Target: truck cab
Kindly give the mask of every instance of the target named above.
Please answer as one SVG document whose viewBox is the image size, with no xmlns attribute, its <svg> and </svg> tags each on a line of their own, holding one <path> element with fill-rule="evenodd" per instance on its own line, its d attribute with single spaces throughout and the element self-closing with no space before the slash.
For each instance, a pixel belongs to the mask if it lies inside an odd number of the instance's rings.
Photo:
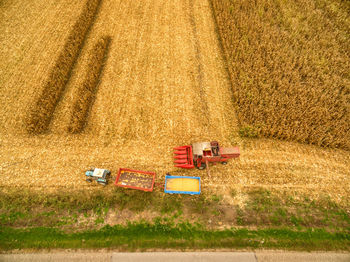
<svg viewBox="0 0 350 262">
<path fill-rule="evenodd" d="M 86 181 L 91 183 L 94 180 L 96 180 L 98 184 L 104 185 L 104 186 L 108 184 L 108 180 L 111 174 L 110 170 L 97 168 L 93 168 L 85 172 L 86 178 L 87 176 Z"/>
<path fill-rule="evenodd" d="M 193 143 L 192 145 L 194 162 L 196 167 L 200 169 L 204 169 L 206 166 L 208 162 L 220 162 L 223 164 L 227 164 L 227 160 L 231 158 L 236 158 L 240 155 L 238 147 L 234 147 L 222 148 L 220 147 L 218 142 L 217 141 L 213 141 L 211 142 L 205 142 Z"/>
</svg>

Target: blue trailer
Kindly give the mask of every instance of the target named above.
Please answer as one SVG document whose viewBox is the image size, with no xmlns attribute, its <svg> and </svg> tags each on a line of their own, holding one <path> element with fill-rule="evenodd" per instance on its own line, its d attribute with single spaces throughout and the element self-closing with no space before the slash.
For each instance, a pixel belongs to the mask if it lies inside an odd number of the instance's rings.
<svg viewBox="0 0 350 262">
<path fill-rule="evenodd" d="M 164 192 L 166 193 L 175 194 L 182 194 L 199 195 L 201 192 L 200 177 L 180 176 L 176 176 L 166 175 L 165 180 Z"/>
</svg>

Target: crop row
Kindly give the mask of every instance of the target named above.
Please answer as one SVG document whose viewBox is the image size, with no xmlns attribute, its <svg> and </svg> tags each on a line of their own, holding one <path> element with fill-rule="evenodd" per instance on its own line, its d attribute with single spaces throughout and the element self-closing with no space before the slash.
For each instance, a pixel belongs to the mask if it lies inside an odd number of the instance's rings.
<svg viewBox="0 0 350 262">
<path fill-rule="evenodd" d="M 79 86 L 77 92 L 73 106 L 70 123 L 68 129 L 69 133 L 80 133 L 86 125 L 88 115 L 92 105 L 95 99 L 97 88 L 103 68 L 108 51 L 109 46 L 111 41 L 111 37 L 106 36 L 101 38 L 93 48 L 90 55 L 88 69 L 85 80 L 81 86 Z"/>
<path fill-rule="evenodd" d="M 99 7 L 102 1 L 100 0 L 88 0 L 82 12 L 73 27 L 56 62 L 52 69 L 47 81 L 43 88 L 42 92 L 30 110 L 27 120 L 27 129 L 29 133 L 38 134 L 46 132 L 48 129 L 56 108 L 64 92 L 71 75 L 72 70 L 78 58 L 85 41 L 87 35 L 97 15 Z"/>
</svg>

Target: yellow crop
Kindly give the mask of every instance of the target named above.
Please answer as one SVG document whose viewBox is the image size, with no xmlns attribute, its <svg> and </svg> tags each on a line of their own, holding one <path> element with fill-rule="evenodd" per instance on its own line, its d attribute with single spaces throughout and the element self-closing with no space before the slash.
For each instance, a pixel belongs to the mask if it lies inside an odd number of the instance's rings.
<svg viewBox="0 0 350 262">
<path fill-rule="evenodd" d="M 277 0 L 246 1 L 234 0 L 211 0 L 212 7 L 223 46 L 236 102 L 236 108 L 243 135 L 252 136 L 263 136 L 310 143 L 322 146 L 339 147 L 350 150 L 350 40 L 349 36 L 350 20 L 349 12 L 350 8 L 349 2 L 321 0 L 312 1 L 306 0 L 287 0 L 283 1 Z"/>
</svg>

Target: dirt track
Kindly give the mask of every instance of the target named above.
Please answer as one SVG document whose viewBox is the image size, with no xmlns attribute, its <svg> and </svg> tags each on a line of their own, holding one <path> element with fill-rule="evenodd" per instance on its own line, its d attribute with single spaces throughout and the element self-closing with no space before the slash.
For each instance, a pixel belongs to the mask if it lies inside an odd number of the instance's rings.
<svg viewBox="0 0 350 262">
<path fill-rule="evenodd" d="M 78 1 L 72 2 L 72 9 L 64 4 L 69 1 L 62 0 L 60 5 L 49 4 L 41 12 L 41 16 L 32 15 L 30 24 L 20 15 L 22 7 L 28 9 L 34 14 L 40 11 L 45 0 L 36 5 L 12 3 L 5 3 L 1 8 L 6 11 L 0 21 L 0 32 L 8 32 L 0 41 L 1 58 L 18 52 L 20 57 L 10 56 L 0 67 L 0 72 L 5 72 L 1 77 L 0 102 L 3 106 L 0 110 L 1 139 L 0 144 L 0 170 L 2 177 L 0 187 L 28 187 L 48 190 L 85 188 L 100 189 L 84 182 L 84 170 L 91 166 L 106 167 L 116 173 L 119 167 L 157 171 L 159 181 L 163 180 L 164 173 L 175 171 L 179 174 L 201 175 L 203 179 L 203 191 L 211 189 L 227 192 L 234 186 L 239 192 L 245 188 L 258 187 L 303 191 L 313 194 L 330 194 L 336 199 L 349 198 L 350 153 L 345 151 L 324 149 L 292 143 L 264 140 L 242 141 L 237 134 L 238 125 L 233 106 L 232 92 L 222 58 L 208 1 L 198 0 L 179 0 L 169 1 L 155 0 L 121 1 L 105 0 L 74 71 L 66 92 L 57 109 L 51 128 L 51 134 L 29 138 L 21 124 L 28 106 L 38 94 L 61 43 L 67 34 L 65 29 L 72 25 L 82 6 Z M 78 135 L 68 135 L 66 131 L 69 123 L 76 87 L 83 81 L 86 71 L 88 52 L 102 35 L 111 35 L 112 43 L 103 75 L 85 133 Z M 242 151 L 241 158 L 225 167 L 215 165 L 211 170 L 212 178 L 207 178 L 205 172 L 194 170 L 183 172 L 172 166 L 172 147 L 202 140 L 218 140 L 223 145 L 240 144 Z M 24 29 L 17 37 L 9 37 L 15 31 L 16 25 L 26 27 L 30 33 L 26 34 Z M 46 45 L 44 39 L 50 39 Z"/>
</svg>

